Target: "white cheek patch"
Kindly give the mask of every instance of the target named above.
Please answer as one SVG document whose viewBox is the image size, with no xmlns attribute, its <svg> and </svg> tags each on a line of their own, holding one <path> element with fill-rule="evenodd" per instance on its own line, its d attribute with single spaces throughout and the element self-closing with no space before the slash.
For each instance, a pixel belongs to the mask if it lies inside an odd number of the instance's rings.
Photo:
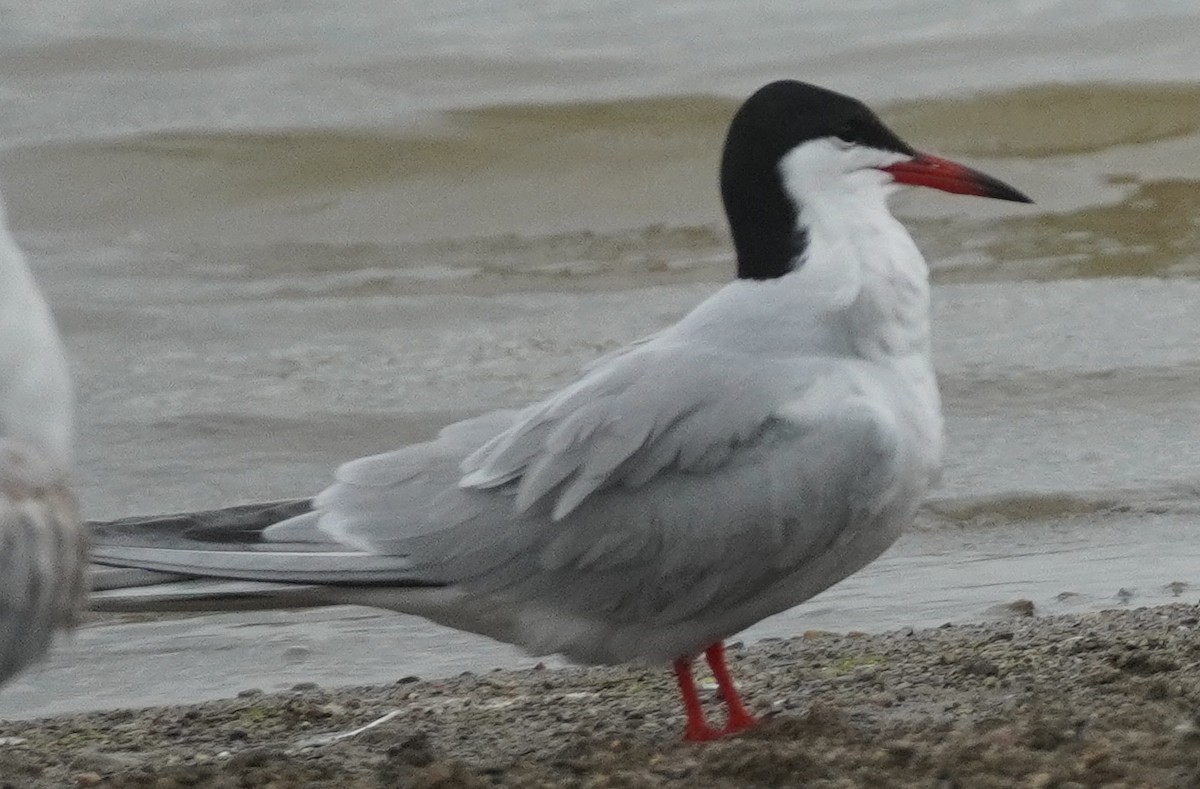
<svg viewBox="0 0 1200 789">
<path fill-rule="evenodd" d="M 867 189 L 885 187 L 892 182 L 891 176 L 878 169 L 912 158 L 906 154 L 847 143 L 835 137 L 826 137 L 809 141 L 797 146 L 781 158 L 779 165 L 780 173 L 786 192 L 798 206 L 812 205 L 820 201 L 837 200 L 838 196 L 857 194 Z"/>
</svg>

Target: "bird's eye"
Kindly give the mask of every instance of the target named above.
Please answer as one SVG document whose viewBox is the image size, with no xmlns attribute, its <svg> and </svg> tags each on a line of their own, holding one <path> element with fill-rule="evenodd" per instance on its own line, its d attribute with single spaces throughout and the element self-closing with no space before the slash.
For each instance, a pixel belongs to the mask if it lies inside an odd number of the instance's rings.
<svg viewBox="0 0 1200 789">
<path fill-rule="evenodd" d="M 861 133 L 861 128 L 857 120 L 852 119 L 843 123 L 837 130 L 834 135 L 843 142 L 850 143 L 855 143 L 860 139 Z"/>
</svg>

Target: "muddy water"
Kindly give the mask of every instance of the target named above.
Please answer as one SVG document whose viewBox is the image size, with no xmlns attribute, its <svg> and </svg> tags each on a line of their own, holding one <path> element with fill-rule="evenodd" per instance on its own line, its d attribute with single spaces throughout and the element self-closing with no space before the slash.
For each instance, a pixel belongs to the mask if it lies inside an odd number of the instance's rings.
<svg viewBox="0 0 1200 789">
<path fill-rule="evenodd" d="M 1143 604 L 1192 594 L 1200 543 L 1194 516 L 1200 501 L 1200 320 L 1200 92 L 1190 4 L 1086 3 L 895 3 L 767 4 L 755 15 L 701 3 L 490 9 L 466 3 L 435 14 L 402 4 L 343 3 L 336 21 L 270 3 L 252 17 L 221 3 L 108 3 L 0 7 L 0 171 L 15 230 L 29 252 L 66 333 L 80 390 L 79 482 L 89 517 L 106 518 L 289 497 L 318 491 L 339 461 L 431 435 L 442 423 L 491 408 L 523 403 L 566 382 L 588 359 L 672 321 L 729 277 L 730 254 L 713 181 L 723 128 L 742 94 L 775 75 L 799 76 L 864 95 L 916 146 L 963 158 L 1035 196 L 1033 208 L 909 192 L 895 201 L 932 263 L 937 351 L 949 427 L 945 481 L 913 532 L 865 573 L 746 634 L 747 639 L 819 627 L 880 629 L 1000 615 L 996 606 L 1028 598 L 1042 611 Z M 0 716 L 196 698 L 311 679 L 327 684 L 483 669 L 525 660 L 509 649 L 385 613 L 331 610 L 94 623 L 37 671 L 0 692 Z"/>
</svg>

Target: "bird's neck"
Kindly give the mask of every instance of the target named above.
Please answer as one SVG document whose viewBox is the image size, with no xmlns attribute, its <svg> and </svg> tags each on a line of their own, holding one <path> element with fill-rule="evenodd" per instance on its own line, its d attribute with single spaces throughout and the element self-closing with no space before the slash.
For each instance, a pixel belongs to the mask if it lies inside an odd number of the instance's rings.
<svg viewBox="0 0 1200 789">
<path fill-rule="evenodd" d="M 793 250 L 785 270 L 776 277 L 739 278 L 706 300 L 668 332 L 666 337 L 703 341 L 706 346 L 775 357 L 850 357 L 884 362 L 926 379 L 932 376 L 929 348 L 929 293 L 926 264 L 905 228 L 890 215 L 882 193 L 877 201 L 856 201 L 837 210 L 838 202 L 829 203 L 830 211 L 799 211 L 790 236 L 804 245 Z M 739 261 L 763 272 L 761 261 Z"/>
<path fill-rule="evenodd" d="M 904 226 L 893 217 L 886 203 L 887 192 L 883 188 L 829 196 L 798 212 L 796 236 L 804 238 L 805 246 L 793 271 L 784 277 L 792 288 L 821 291 L 832 309 L 843 315 L 848 341 L 857 355 L 870 359 L 929 355 L 929 289 L 927 264 Z"/>
</svg>

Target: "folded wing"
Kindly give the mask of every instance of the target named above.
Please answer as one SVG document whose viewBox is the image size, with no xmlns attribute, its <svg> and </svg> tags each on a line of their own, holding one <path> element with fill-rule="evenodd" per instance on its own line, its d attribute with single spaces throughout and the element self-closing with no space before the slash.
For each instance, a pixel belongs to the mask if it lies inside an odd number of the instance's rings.
<svg viewBox="0 0 1200 789">
<path fill-rule="evenodd" d="M 413 580 L 459 586 L 475 595 L 500 596 L 515 603 L 545 600 L 581 616 L 653 623 L 676 622 L 712 606 L 719 597 L 731 605 L 776 584 L 883 509 L 895 495 L 896 424 L 873 404 L 854 363 L 807 359 L 768 364 L 728 354 L 649 344 L 596 369 L 553 398 L 517 414 L 506 411 L 457 426 L 437 440 L 347 464 L 338 472 L 338 482 L 315 499 L 321 528 L 364 549 L 407 559 Z M 813 594 L 840 578 L 812 578 Z"/>
</svg>

